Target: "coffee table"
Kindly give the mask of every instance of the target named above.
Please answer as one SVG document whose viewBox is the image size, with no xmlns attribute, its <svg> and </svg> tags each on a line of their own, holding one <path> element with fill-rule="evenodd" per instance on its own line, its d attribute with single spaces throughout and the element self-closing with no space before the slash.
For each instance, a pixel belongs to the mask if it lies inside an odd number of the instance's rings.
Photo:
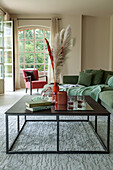
<svg viewBox="0 0 113 170">
<path fill-rule="evenodd" d="M 104 154 L 109 153 L 110 132 L 110 113 L 103 107 L 98 103 L 88 96 L 85 96 L 85 98 L 86 102 L 90 105 L 93 110 L 58 110 L 56 111 L 54 105 L 53 107 L 52 105 L 50 110 L 44 110 L 39 112 L 33 112 L 26 110 L 25 103 L 27 101 L 32 100 L 30 99 L 37 96 L 33 96 L 25 95 L 15 104 L 7 111 L 5 112 L 6 120 L 6 153 L 9 154 Z M 42 121 L 53 122 L 57 122 L 57 150 L 55 151 L 32 151 L 16 150 L 18 151 L 13 150 L 13 148 L 16 142 L 24 127 L 28 121 L 35 121 L 33 120 L 29 120 L 28 117 L 31 116 L 55 116 L 56 118 L 56 120 L 37 120 L 38 122 Z M 96 136 L 103 148 L 103 150 L 97 150 L 93 151 L 89 150 L 79 151 L 80 150 L 71 151 L 73 150 L 65 151 L 59 150 L 59 144 L 60 146 L 59 137 L 59 127 L 60 129 L 59 123 L 62 122 L 71 122 L 69 121 L 74 122 L 81 121 L 88 122 L 93 130 Z M 107 120 L 107 144 L 105 145 L 98 133 L 97 131 L 98 121 L 98 116 L 106 116 Z M 9 146 L 9 117 L 11 116 L 16 116 L 17 118 L 17 131 L 18 133 L 11 146 Z M 62 120 L 58 118 L 61 116 L 78 116 L 87 117 L 87 119 L 81 120 L 83 119 L 77 120 Z M 95 126 L 93 126 L 93 125 L 89 118 L 90 116 L 94 116 L 95 118 Z M 20 117 L 23 116 L 24 116 L 25 120 L 21 128 L 20 125 Z"/>
</svg>

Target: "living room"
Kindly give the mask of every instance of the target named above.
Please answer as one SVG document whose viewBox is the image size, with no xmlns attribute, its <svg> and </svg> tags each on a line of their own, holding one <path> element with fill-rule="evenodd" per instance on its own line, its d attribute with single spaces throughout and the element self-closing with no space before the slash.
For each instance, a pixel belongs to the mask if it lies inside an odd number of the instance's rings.
<svg viewBox="0 0 113 170">
<path fill-rule="evenodd" d="M 13 29 L 14 37 L 13 50 L 14 50 L 12 55 L 13 59 L 12 74 L 13 72 L 12 81 L 12 88 L 7 90 L 5 88 L 4 81 L 5 77 L 0 79 L 0 107 L 2 115 L 0 117 L 2 123 L 3 129 L 1 129 L 1 140 L 4 134 L 5 135 L 5 125 L 4 112 L 8 109 L 25 94 L 25 86 L 23 76 L 21 70 L 23 64 L 25 69 L 29 69 L 24 65 L 29 65 L 29 63 L 27 64 L 20 63 L 20 54 L 18 48 L 19 43 L 18 42 L 19 31 L 25 31 L 25 29 L 31 28 L 35 29 L 40 26 L 45 27 L 51 32 L 52 19 L 57 18 L 59 31 L 66 28 L 69 24 L 71 27 L 71 50 L 65 63 L 61 75 L 61 84 L 64 75 L 79 75 L 79 72 L 89 69 L 99 70 L 100 69 L 113 71 L 113 52 L 112 48 L 113 44 L 113 2 L 104 0 L 98 1 L 97 0 L 92 2 L 88 0 L 84 2 L 83 0 L 77 1 L 50 1 L 49 3 L 46 1 L 28 1 L 23 0 L 21 3 L 17 0 L 13 0 L 9 2 L 8 0 L 1 0 L 0 5 L 2 15 L 4 15 L 4 21 L 13 21 L 14 28 Z M 41 155 L 9 155 L 5 154 L 5 137 L 1 142 L 1 148 L 0 157 L 1 161 L 0 166 L 1 169 L 43 169 L 41 170 L 48 169 L 69 169 L 67 170 L 76 169 L 112 169 L 113 161 L 113 152 L 112 148 L 113 134 L 113 128 L 111 124 L 110 155 L 92 155 L 88 154 L 78 155 L 66 155 L 68 154 L 58 155 L 47 154 Z M 44 65 L 44 70 L 40 71 L 40 75 L 49 72 Z M 53 82 L 53 80 L 48 74 L 49 82 Z M 32 93 L 37 94 L 36 89 Z M 29 90 L 28 93 L 29 96 Z M 112 119 L 111 122 L 112 125 Z"/>
</svg>

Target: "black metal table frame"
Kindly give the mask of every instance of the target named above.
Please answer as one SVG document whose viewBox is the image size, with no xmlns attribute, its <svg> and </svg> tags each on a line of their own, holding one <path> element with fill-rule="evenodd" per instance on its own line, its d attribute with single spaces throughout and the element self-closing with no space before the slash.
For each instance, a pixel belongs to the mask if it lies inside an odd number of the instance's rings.
<svg viewBox="0 0 113 170">
<path fill-rule="evenodd" d="M 9 154 L 108 154 L 109 152 L 110 135 L 110 115 L 105 115 L 103 116 L 107 116 L 107 145 L 106 147 L 103 141 L 99 135 L 97 131 L 97 116 L 101 116 L 99 115 L 92 115 L 93 116 L 95 116 L 95 125 L 94 127 L 92 123 L 89 119 L 89 117 L 90 115 L 87 116 L 87 119 L 81 120 L 63 120 L 59 119 L 59 116 L 65 116 L 67 115 L 63 115 L 57 114 L 56 116 L 56 120 L 28 120 L 27 121 L 26 116 L 33 116 L 33 114 L 24 115 L 25 116 L 25 120 L 21 128 L 20 127 L 20 122 L 19 117 L 23 115 L 18 114 L 14 115 L 10 114 L 6 114 L 6 153 Z M 17 140 L 25 125 L 28 121 L 36 121 L 41 122 L 39 121 L 45 122 L 43 121 L 50 122 L 57 122 L 57 150 L 55 151 L 23 151 L 25 150 L 19 151 L 14 151 L 13 148 Z M 59 122 L 77 122 L 75 121 L 79 122 L 78 121 L 84 122 L 88 122 L 93 130 L 96 136 L 103 148 L 103 152 L 102 150 L 98 151 L 99 150 L 93 151 L 87 150 L 81 151 L 77 150 L 73 151 L 69 150 L 70 151 L 63 151 L 59 150 Z M 9 125 L 8 120 L 9 116 L 17 116 L 17 129 L 18 133 L 16 137 L 10 147 L 9 146 Z M 48 116 L 50 115 L 45 115 Z M 40 114 L 39 116 L 41 116 Z M 76 116 L 75 114 L 74 116 Z"/>
</svg>

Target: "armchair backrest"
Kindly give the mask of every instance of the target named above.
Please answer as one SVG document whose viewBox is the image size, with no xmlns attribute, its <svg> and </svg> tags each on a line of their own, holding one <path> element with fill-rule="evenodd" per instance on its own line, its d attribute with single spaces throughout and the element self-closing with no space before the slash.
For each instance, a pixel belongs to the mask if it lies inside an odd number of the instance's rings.
<svg viewBox="0 0 113 170">
<path fill-rule="evenodd" d="M 38 75 L 38 70 L 22 70 L 23 74 L 23 77 L 25 77 L 27 76 L 25 72 L 28 71 L 33 71 L 33 72 L 35 76 L 35 77 L 37 81 L 39 76 Z M 25 78 L 24 79 L 24 81 L 27 82 L 29 80 Z"/>
</svg>

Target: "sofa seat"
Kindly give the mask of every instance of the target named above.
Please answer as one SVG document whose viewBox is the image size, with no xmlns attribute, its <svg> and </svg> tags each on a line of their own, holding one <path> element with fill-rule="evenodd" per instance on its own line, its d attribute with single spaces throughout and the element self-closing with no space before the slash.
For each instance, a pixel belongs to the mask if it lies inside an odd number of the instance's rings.
<svg viewBox="0 0 113 170">
<path fill-rule="evenodd" d="M 100 100 L 108 106 L 112 108 L 113 108 L 113 91 L 109 91 L 111 90 L 107 91 L 104 91 L 100 92 L 99 97 Z"/>
</svg>

